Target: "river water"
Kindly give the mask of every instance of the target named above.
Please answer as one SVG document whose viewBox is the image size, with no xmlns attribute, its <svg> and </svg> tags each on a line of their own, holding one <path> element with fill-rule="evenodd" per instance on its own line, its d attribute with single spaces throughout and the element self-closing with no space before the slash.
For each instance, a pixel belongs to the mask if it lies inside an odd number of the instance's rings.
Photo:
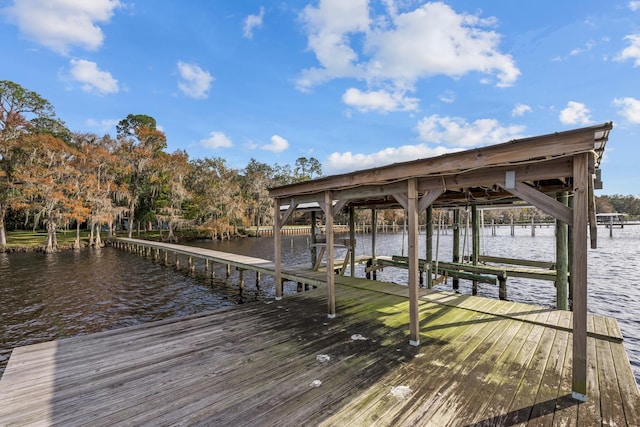
<svg viewBox="0 0 640 427">
<path fill-rule="evenodd" d="M 85 334 L 215 309 L 274 296 L 273 277 L 263 276 L 257 288 L 254 273 L 245 273 L 246 286 L 242 296 L 238 292 L 236 271 L 227 279 L 224 267 L 218 265 L 215 279 L 204 273 L 204 265 L 196 263 L 196 273 L 189 272 L 184 261 L 181 269 L 164 266 L 147 258 L 136 256 L 110 248 L 62 252 L 55 254 L 0 254 L 0 377 L 14 347 L 66 337 Z M 598 250 L 589 250 L 588 293 L 589 312 L 617 318 L 625 338 L 625 345 L 636 379 L 640 385 L 640 281 L 637 276 L 640 265 L 640 226 L 627 226 L 623 229 L 615 229 L 611 238 L 606 228 L 599 228 Z M 483 254 L 553 262 L 555 250 L 554 228 L 543 226 L 532 237 L 530 227 L 517 227 L 512 237 L 509 227 L 498 227 L 494 237 L 488 227 L 484 229 L 481 244 Z M 555 288 L 551 282 L 508 278 L 508 300 L 553 307 L 555 303 Z M 220 242 L 201 241 L 192 245 L 268 259 L 273 259 L 273 238 L 263 237 Z M 283 262 L 290 265 L 309 263 L 308 236 L 283 237 Z M 376 255 L 406 255 L 406 240 L 403 232 L 377 234 Z M 434 258 L 445 261 L 451 260 L 452 244 L 451 231 L 433 232 Z M 388 268 L 378 273 L 378 279 L 400 283 L 407 283 L 407 270 Z M 371 235 L 358 233 L 356 255 L 371 255 Z M 498 298 L 497 286 L 479 284 L 479 295 Z M 471 284 L 461 279 L 459 292 L 471 294 Z M 285 283 L 285 295 L 297 291 L 295 283 Z M 425 235 L 421 233 L 419 243 L 420 254 L 425 252 Z M 451 281 L 435 288 L 451 291 Z M 363 277 L 363 266 L 358 266 L 355 274 Z M 469 250 L 462 231 L 463 249 Z M 338 249 L 336 256 L 344 254 Z"/>
</svg>

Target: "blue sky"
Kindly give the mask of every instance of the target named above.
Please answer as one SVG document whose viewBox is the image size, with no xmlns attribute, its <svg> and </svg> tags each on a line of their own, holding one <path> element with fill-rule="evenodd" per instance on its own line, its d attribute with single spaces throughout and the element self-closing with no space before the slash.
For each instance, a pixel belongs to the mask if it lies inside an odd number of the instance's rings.
<svg viewBox="0 0 640 427">
<path fill-rule="evenodd" d="M 525 2 L 509 0 L 428 2 L 409 0 L 235 1 L 91 0 L 0 0 L 0 36 L 3 41 L 0 79 L 11 80 L 39 93 L 53 104 L 57 114 L 72 131 L 115 134 L 115 124 L 129 114 L 150 114 L 167 135 L 169 151 L 185 149 L 191 158 L 224 157 L 232 167 L 243 168 L 252 157 L 268 164 L 294 164 L 298 156 L 315 157 L 322 163 L 324 174 L 339 173 L 611 121 L 615 122 L 602 166 L 604 187 L 598 194 L 640 194 L 638 138 L 640 134 L 640 1 L 542 0 Z"/>
</svg>

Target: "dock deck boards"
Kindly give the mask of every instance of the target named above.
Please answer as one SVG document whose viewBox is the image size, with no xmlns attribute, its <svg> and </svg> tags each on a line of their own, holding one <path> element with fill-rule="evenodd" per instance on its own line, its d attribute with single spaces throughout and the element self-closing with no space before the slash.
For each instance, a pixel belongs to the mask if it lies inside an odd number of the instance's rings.
<svg viewBox="0 0 640 427">
<path fill-rule="evenodd" d="M 291 296 L 282 301 L 250 303 L 223 310 L 29 346 L 15 349 L 0 384 L 0 425 L 150 425 L 189 424 L 216 425 L 448 425 L 640 425 L 640 397 L 614 321 L 590 315 L 589 356 L 589 401 L 581 404 L 571 399 L 571 313 L 522 304 L 442 292 L 424 292 L 420 304 L 421 347 L 408 346 L 406 287 L 342 277 L 337 284 L 337 319 L 326 318 L 326 292 L 320 289 Z M 330 361 L 321 364 L 315 357 L 322 354 L 330 355 Z M 361 334 L 367 340 L 352 340 L 353 334 Z M 322 381 L 318 388 L 311 385 L 314 380 Z"/>
<path fill-rule="evenodd" d="M 327 292 L 322 288 L 327 273 L 298 267 L 285 269 L 282 277 L 322 287 L 274 301 L 256 302 L 225 309 L 94 334 L 15 348 L 0 383 L 0 425 L 308 425 L 554 425 L 640 425 L 640 397 L 615 319 L 588 316 L 588 403 L 572 400 L 572 313 L 524 304 L 436 291 L 420 290 L 420 347 L 408 346 L 408 290 L 407 286 L 336 275 L 337 319 L 326 318 Z M 130 240 L 129 244 L 141 244 L 270 274 L 274 266 L 270 261 L 198 248 Z M 318 354 L 331 357 L 326 363 L 317 360 Z M 355 340 L 357 333 L 367 339 Z"/>
</svg>

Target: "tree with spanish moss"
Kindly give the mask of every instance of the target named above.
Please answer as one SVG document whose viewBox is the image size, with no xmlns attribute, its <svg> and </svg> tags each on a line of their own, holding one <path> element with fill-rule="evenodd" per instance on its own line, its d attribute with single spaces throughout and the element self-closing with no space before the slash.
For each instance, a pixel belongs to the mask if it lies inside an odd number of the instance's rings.
<svg viewBox="0 0 640 427">
<path fill-rule="evenodd" d="M 0 83 L 0 246 L 6 246 L 6 231 L 5 220 L 7 212 L 12 204 L 21 202 L 22 197 L 19 180 L 15 176 L 15 169 L 21 153 L 21 140 L 37 126 L 33 123 L 40 119 L 54 119 L 54 113 L 53 106 L 45 99 L 35 92 L 26 89 L 16 83 L 3 79 Z"/>
<path fill-rule="evenodd" d="M 156 120 L 149 116 L 129 114 L 126 119 L 121 120 L 117 126 L 117 135 L 120 145 L 117 155 L 124 161 L 127 166 L 125 179 L 128 189 L 128 213 L 129 217 L 128 236 L 132 238 L 133 223 L 141 219 L 136 217 L 136 209 L 144 192 L 148 187 L 150 177 L 155 173 L 153 165 L 166 147 L 166 136 L 156 128 Z"/>
</svg>

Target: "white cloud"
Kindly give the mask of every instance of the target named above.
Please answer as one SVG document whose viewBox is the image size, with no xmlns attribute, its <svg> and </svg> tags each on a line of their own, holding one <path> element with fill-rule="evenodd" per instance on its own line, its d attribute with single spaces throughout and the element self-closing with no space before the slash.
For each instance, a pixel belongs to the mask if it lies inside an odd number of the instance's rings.
<svg viewBox="0 0 640 427">
<path fill-rule="evenodd" d="M 206 99 L 208 96 L 208 92 L 214 79 L 214 78 L 209 72 L 204 70 L 196 64 L 190 64 L 179 61 L 177 65 L 181 79 L 178 83 L 178 87 L 186 96 L 197 99 Z"/>
<path fill-rule="evenodd" d="M 621 108 L 617 112 L 631 123 L 636 124 L 640 124 L 640 100 L 634 98 L 628 97 L 623 98 L 614 98 L 613 104 L 616 106 Z"/>
<path fill-rule="evenodd" d="M 260 13 L 257 15 L 248 15 L 245 20 L 243 31 L 243 35 L 245 38 L 252 39 L 253 35 L 254 28 L 261 28 L 263 24 L 264 12 L 264 7 L 260 7 Z"/>
<path fill-rule="evenodd" d="M 269 151 L 276 153 L 281 152 L 285 150 L 290 146 L 287 140 L 278 135 L 272 135 L 270 144 L 262 145 L 260 148 L 264 150 Z"/>
<path fill-rule="evenodd" d="M 119 92 L 118 82 L 109 72 L 98 70 L 97 63 L 81 59 L 72 59 L 70 62 L 71 66 L 70 71 L 70 75 L 72 79 L 81 83 L 82 83 L 82 89 L 86 92 L 93 93 L 97 93 L 102 95 L 115 93 Z"/>
<path fill-rule="evenodd" d="M 632 11 L 636 11 L 640 10 L 640 1 L 634 0 L 635 1 L 630 1 L 628 5 L 629 7 Z"/>
<path fill-rule="evenodd" d="M 90 118 L 85 121 L 86 126 L 93 128 L 98 129 L 105 132 L 109 130 L 114 129 L 119 122 L 119 119 L 106 119 L 98 120 Z"/>
<path fill-rule="evenodd" d="M 576 56 L 590 51 L 595 47 L 596 43 L 592 41 L 588 41 L 584 47 L 576 48 L 570 51 L 569 55 L 572 56 Z"/>
<path fill-rule="evenodd" d="M 386 148 L 375 153 L 365 154 L 355 154 L 351 152 L 346 152 L 342 153 L 336 152 L 332 153 L 323 164 L 323 169 L 325 173 L 332 174 L 348 172 L 381 166 L 389 164 L 437 156 L 451 152 L 461 150 L 459 149 L 452 149 L 440 146 L 432 148 L 422 144 L 416 145 L 406 145 L 399 147 Z"/>
<path fill-rule="evenodd" d="M 590 115 L 590 111 L 585 104 L 578 102 L 573 101 L 569 101 L 566 108 L 561 111 L 559 117 L 562 124 L 569 125 L 581 124 L 586 125 L 592 123 Z"/>
<path fill-rule="evenodd" d="M 210 133 L 209 137 L 200 141 L 201 145 L 207 148 L 215 149 L 222 148 L 229 148 L 233 147 L 232 140 L 228 137 L 222 132 L 214 131 Z"/>
<path fill-rule="evenodd" d="M 51 0 L 14 0 L 14 4 L 6 9 L 8 15 L 17 25 L 24 36 L 63 55 L 67 55 L 71 46 L 77 46 L 90 50 L 95 50 L 101 46 L 105 37 L 98 23 L 107 23 L 113 15 L 115 9 L 122 6 L 119 0 L 93 0 L 89 1 Z"/>
<path fill-rule="evenodd" d="M 514 117 L 520 117 L 524 115 L 524 114 L 528 112 L 532 112 L 532 108 L 528 105 L 520 103 L 516 105 L 512 111 L 511 115 Z"/>
<path fill-rule="evenodd" d="M 451 103 L 455 102 L 456 98 L 456 96 L 455 92 L 448 90 L 439 96 L 439 100 L 443 102 L 451 104 Z"/>
<path fill-rule="evenodd" d="M 456 78 L 471 72 L 477 72 L 497 78 L 496 85 L 500 87 L 513 85 L 520 73 L 511 56 L 501 53 L 498 49 L 500 37 L 490 26 L 495 25 L 495 19 L 482 19 L 476 16 L 456 13 L 451 7 L 441 2 L 428 3 L 410 12 L 398 14 L 392 3 L 387 2 L 387 15 L 370 17 L 370 11 L 367 0 L 348 1 L 336 0 L 322 0 L 317 7 L 307 6 L 300 17 L 306 24 L 309 49 L 315 53 L 320 66 L 303 70 L 296 83 L 299 90 L 308 90 L 314 86 L 335 78 L 356 78 L 366 80 L 369 85 L 391 85 L 397 90 L 410 90 L 418 79 L 436 75 L 445 75 Z"/>
<path fill-rule="evenodd" d="M 300 17 L 306 24 L 308 35 L 308 46 L 315 54 L 322 67 L 303 70 L 302 74 L 297 81 L 297 85 L 300 90 L 307 90 L 315 85 L 337 77 L 346 77 L 361 76 L 361 71 L 354 64 L 358 54 L 349 46 L 348 34 L 360 32 L 365 33 L 369 28 L 369 21 L 368 0 L 322 0 L 317 8 L 307 4 Z"/>
<path fill-rule="evenodd" d="M 413 98 L 405 97 L 403 93 L 390 93 L 384 90 L 363 92 L 355 88 L 349 88 L 343 95 L 342 99 L 344 103 L 357 109 L 364 112 L 371 111 L 389 112 L 394 111 L 415 111 L 418 107 L 418 98 Z"/>
<path fill-rule="evenodd" d="M 417 129 L 421 139 L 427 142 L 439 144 L 443 144 L 450 147 L 470 147 L 481 146 L 505 142 L 522 137 L 526 127 L 519 125 L 502 126 L 496 119 L 479 119 L 469 123 L 465 119 L 457 117 L 440 117 L 438 114 L 423 118 L 418 124 Z"/>
<path fill-rule="evenodd" d="M 630 59 L 634 61 L 634 67 L 640 67 L 640 34 L 636 34 L 634 35 L 629 35 L 625 37 L 625 40 L 629 40 L 630 44 L 627 48 L 623 49 L 614 59 L 621 62 Z"/>
</svg>

